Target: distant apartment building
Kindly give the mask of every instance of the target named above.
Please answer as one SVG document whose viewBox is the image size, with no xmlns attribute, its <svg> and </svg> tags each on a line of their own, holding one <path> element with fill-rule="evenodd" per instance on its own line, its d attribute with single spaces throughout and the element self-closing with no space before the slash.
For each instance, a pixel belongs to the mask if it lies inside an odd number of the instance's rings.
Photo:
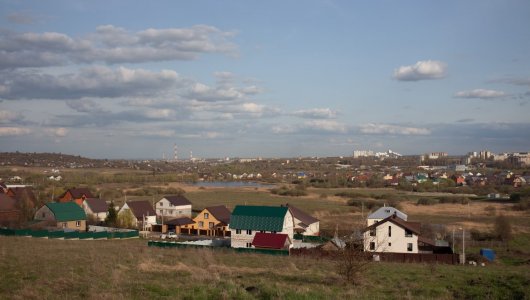
<svg viewBox="0 0 530 300">
<path fill-rule="evenodd" d="M 425 155 L 426 157 L 427 155 L 428 159 L 437 159 L 449 156 L 447 152 L 433 152 Z"/>
<path fill-rule="evenodd" d="M 526 165 L 526 166 L 530 165 L 530 153 L 528 152 L 514 152 L 516 153 L 511 153 L 508 158 L 509 161 L 514 164 L 521 165 Z"/>
<path fill-rule="evenodd" d="M 375 153 L 371 150 L 354 150 L 353 153 L 353 158 L 367 157 L 371 157 L 375 156 Z"/>
</svg>

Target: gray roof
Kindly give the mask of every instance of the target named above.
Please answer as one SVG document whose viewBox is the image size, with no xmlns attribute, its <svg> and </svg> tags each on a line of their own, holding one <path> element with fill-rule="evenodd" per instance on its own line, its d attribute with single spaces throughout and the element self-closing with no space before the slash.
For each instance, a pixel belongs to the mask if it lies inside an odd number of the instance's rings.
<svg viewBox="0 0 530 300">
<path fill-rule="evenodd" d="M 368 219 L 384 219 L 396 213 L 397 216 L 403 220 L 407 221 L 407 215 L 393 207 L 381 207 L 374 212 L 368 216 Z"/>
</svg>

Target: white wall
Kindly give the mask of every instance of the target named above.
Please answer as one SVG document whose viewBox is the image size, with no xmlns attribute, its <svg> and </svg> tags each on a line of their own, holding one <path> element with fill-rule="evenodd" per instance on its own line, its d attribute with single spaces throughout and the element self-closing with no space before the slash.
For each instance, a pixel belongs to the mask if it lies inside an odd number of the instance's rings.
<svg viewBox="0 0 530 300">
<path fill-rule="evenodd" d="M 157 216 L 162 216 L 170 218 L 191 217 L 192 206 L 190 205 L 173 206 L 167 199 L 164 198 L 160 200 L 155 204 L 155 211 Z"/>
<path fill-rule="evenodd" d="M 413 233 L 411 237 L 405 237 L 405 229 L 391 222 L 387 221 L 376 228 L 376 237 L 370 236 L 370 232 L 369 230 L 364 233 L 364 243 L 365 251 L 374 252 L 383 252 L 406 253 L 418 253 L 418 236 Z M 370 250 L 370 243 L 375 242 L 375 250 Z M 407 248 L 408 243 L 412 243 L 412 251 L 408 251 Z M 391 227 L 391 236 L 389 236 L 389 227 Z"/>
</svg>

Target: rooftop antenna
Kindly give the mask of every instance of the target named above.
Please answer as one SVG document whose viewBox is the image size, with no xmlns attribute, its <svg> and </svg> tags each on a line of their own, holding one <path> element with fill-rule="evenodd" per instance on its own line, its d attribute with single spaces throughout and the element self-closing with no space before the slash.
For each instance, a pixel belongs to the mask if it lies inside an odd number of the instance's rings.
<svg viewBox="0 0 530 300">
<path fill-rule="evenodd" d="M 174 147 L 174 161 L 176 162 L 178 160 L 177 151 L 177 146 L 175 142 Z"/>
<path fill-rule="evenodd" d="M 193 154 L 191 150 L 190 151 L 190 161 L 194 160 L 193 159 Z"/>
</svg>

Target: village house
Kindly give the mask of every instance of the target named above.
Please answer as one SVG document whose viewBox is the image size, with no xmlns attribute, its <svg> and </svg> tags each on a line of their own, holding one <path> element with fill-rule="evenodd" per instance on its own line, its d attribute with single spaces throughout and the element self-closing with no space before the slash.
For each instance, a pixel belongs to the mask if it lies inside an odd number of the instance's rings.
<svg viewBox="0 0 530 300">
<path fill-rule="evenodd" d="M 74 202 L 80 206 L 82 206 L 83 201 L 88 198 L 95 198 L 92 194 L 88 188 L 71 188 L 73 189 L 68 189 L 64 194 L 60 196 L 57 202 L 62 202 L 60 203 L 69 202 Z"/>
<path fill-rule="evenodd" d="M 82 202 L 82 207 L 86 214 L 90 219 L 91 215 L 96 221 L 100 223 L 104 222 L 108 214 L 108 206 L 105 200 L 98 198 L 87 198 Z"/>
<path fill-rule="evenodd" d="M 436 242 L 421 235 L 421 224 L 418 222 L 412 222 L 404 220 L 398 215 L 399 211 L 395 210 L 393 214 L 366 227 L 363 232 L 364 247 L 365 251 L 379 253 L 383 252 L 396 253 L 447 253 L 448 248 L 445 241 L 440 241 Z"/>
<path fill-rule="evenodd" d="M 286 204 L 294 219 L 294 232 L 304 235 L 309 236 L 320 236 L 319 225 L 319 220 L 299 209 L 290 204 Z"/>
<path fill-rule="evenodd" d="M 7 196 L 6 194 L 0 193 L 0 225 L 9 227 L 14 225 L 19 222 L 20 216 L 20 211 L 17 207 L 16 200 L 11 197 Z"/>
<path fill-rule="evenodd" d="M 187 217 L 191 218 L 192 203 L 185 197 L 181 195 L 175 196 L 166 196 L 158 201 L 155 205 L 156 211 L 156 215 L 163 218 L 170 219 L 183 217 Z"/>
<path fill-rule="evenodd" d="M 6 195 L 16 200 L 17 203 L 25 202 L 25 204 L 29 210 L 33 210 L 35 209 L 37 204 L 37 200 L 33 192 L 33 191 L 32 187 L 28 186 L 24 186 L 26 187 L 8 187 Z"/>
<path fill-rule="evenodd" d="M 400 218 L 405 221 L 407 221 L 408 216 L 404 213 L 393 207 L 385 206 L 383 206 L 378 209 L 367 217 L 367 226 L 371 226 L 375 223 L 387 218 L 395 214 Z"/>
<path fill-rule="evenodd" d="M 254 247 L 252 243 L 257 232 L 275 234 L 279 233 L 287 235 L 292 242 L 294 231 L 294 219 L 289 209 L 284 206 L 277 207 L 267 206 L 248 206 L 238 205 L 233 209 L 229 227 L 231 231 L 231 247 L 236 248 L 250 248 Z"/>
<path fill-rule="evenodd" d="M 52 202 L 46 204 L 36 211 L 34 219 L 44 221 L 49 221 L 51 226 L 64 229 L 69 229 L 79 231 L 86 231 L 86 215 L 82 208 L 73 202 L 60 203 L 56 203 Z"/>
<path fill-rule="evenodd" d="M 148 201 L 127 201 L 120 209 L 118 212 L 118 216 L 121 214 L 130 212 L 134 215 L 133 222 L 133 226 L 142 229 L 151 230 L 151 226 L 157 223 L 156 219 L 156 215 L 155 211 L 152 206 Z"/>
<path fill-rule="evenodd" d="M 187 225 L 185 227 L 188 231 L 189 234 L 194 233 L 198 235 L 217 236 L 221 236 L 225 237 L 230 235 L 230 231 L 227 226 L 230 224 L 231 212 L 223 205 L 218 206 L 214 206 L 208 207 L 202 210 L 193 220 L 193 224 Z"/>
</svg>

